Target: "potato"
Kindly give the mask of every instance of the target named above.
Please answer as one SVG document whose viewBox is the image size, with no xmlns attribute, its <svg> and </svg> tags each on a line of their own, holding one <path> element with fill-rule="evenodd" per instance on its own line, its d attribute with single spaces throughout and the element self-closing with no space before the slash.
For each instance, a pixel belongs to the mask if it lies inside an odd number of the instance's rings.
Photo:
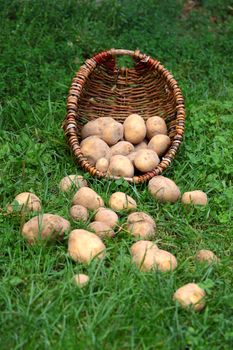
<svg viewBox="0 0 233 350">
<path fill-rule="evenodd" d="M 134 146 L 135 151 L 138 151 L 142 149 L 147 149 L 148 148 L 148 144 L 147 141 L 143 140 L 145 141 L 143 141 L 138 144 Z"/>
<path fill-rule="evenodd" d="M 7 212 L 10 213 L 14 211 L 41 211 L 41 202 L 39 198 L 33 193 L 29 192 L 24 192 L 17 195 L 12 203 L 7 206 Z"/>
<path fill-rule="evenodd" d="M 137 144 L 141 143 L 144 139 L 146 135 L 146 127 L 144 119 L 139 115 L 137 114 L 130 114 L 125 120 L 123 125 L 124 127 L 124 136 L 125 140 L 130 142 L 133 144 Z"/>
<path fill-rule="evenodd" d="M 89 216 L 88 211 L 84 206 L 80 205 L 75 205 L 70 208 L 70 214 L 73 219 L 77 221 L 83 220 L 81 221 L 87 221 Z"/>
<path fill-rule="evenodd" d="M 174 255 L 164 250 L 159 249 L 156 253 L 154 258 L 155 260 L 155 264 L 157 269 L 163 272 L 169 271 L 171 270 L 173 271 L 177 266 L 177 261 Z"/>
<path fill-rule="evenodd" d="M 74 186 L 78 188 L 83 187 L 87 187 L 87 181 L 83 179 L 83 176 L 79 175 L 68 175 L 70 176 L 66 176 L 60 181 L 59 186 L 60 190 L 63 192 L 67 192 Z"/>
<path fill-rule="evenodd" d="M 153 225 L 147 221 L 140 221 L 138 222 L 137 222 L 130 224 L 127 225 L 128 230 L 132 236 L 139 238 L 147 239 L 151 239 L 154 238 L 155 234 L 155 227 L 153 227 Z"/>
<path fill-rule="evenodd" d="M 47 213 L 39 216 L 35 216 L 23 225 L 22 231 L 22 235 L 27 239 L 29 243 L 33 243 L 39 239 L 45 240 L 47 239 L 52 240 L 58 238 L 62 238 L 65 232 L 70 230 L 70 223 L 65 219 L 61 216 Z"/>
<path fill-rule="evenodd" d="M 209 264 L 211 264 L 215 262 L 218 262 L 219 260 L 219 259 L 213 252 L 209 250 L 203 249 L 204 250 L 199 250 L 196 255 L 196 260 L 200 262 L 205 262 Z"/>
<path fill-rule="evenodd" d="M 134 164 L 134 160 L 137 153 L 138 152 L 133 151 L 135 152 L 132 152 L 127 155 L 128 159 L 133 163 L 131 164 Z"/>
<path fill-rule="evenodd" d="M 99 171 L 103 172 L 107 172 L 109 165 L 109 160 L 105 158 L 101 158 L 99 159 L 98 159 L 95 166 Z"/>
<path fill-rule="evenodd" d="M 196 191 L 185 192 L 182 197 L 181 200 L 183 204 L 188 204 L 201 205 L 205 206 L 207 204 L 208 200 L 207 196 L 204 192 L 199 190 L 194 190 Z"/>
<path fill-rule="evenodd" d="M 100 221 L 106 223 L 109 227 L 113 228 L 117 225 L 118 221 L 118 216 L 113 210 L 101 207 L 97 210 L 97 211 L 94 218 L 96 222 L 97 221 Z"/>
<path fill-rule="evenodd" d="M 88 284 L 89 280 L 89 276 L 84 274 L 76 274 L 74 277 L 74 281 L 77 286 L 81 288 L 85 287 Z"/>
<path fill-rule="evenodd" d="M 171 142 L 170 138 L 166 135 L 160 134 L 153 136 L 148 144 L 148 148 L 151 149 L 155 152 L 156 152 L 159 157 L 163 155 L 164 155 L 171 143 Z"/>
<path fill-rule="evenodd" d="M 148 222 L 155 228 L 156 228 L 156 224 L 153 218 L 149 215 L 143 212 L 134 212 L 130 214 L 127 219 L 127 225 L 133 224 L 134 223 L 147 221 Z"/>
<path fill-rule="evenodd" d="M 206 295 L 204 290 L 194 283 L 189 283 L 181 287 L 175 292 L 173 296 L 173 300 L 178 301 L 181 306 L 185 308 L 192 306 L 190 307 L 192 307 L 194 311 L 200 311 L 204 308 L 205 304 L 205 302 L 203 299 Z"/>
<path fill-rule="evenodd" d="M 118 155 L 128 155 L 130 153 L 134 151 L 134 146 L 129 142 L 125 141 L 121 141 L 119 142 L 110 148 L 111 156 Z"/>
<path fill-rule="evenodd" d="M 178 187 L 172 180 L 160 175 L 161 176 L 156 176 L 152 178 L 149 182 L 148 187 L 149 191 L 152 195 L 156 199 L 161 202 L 168 202 L 173 203 L 177 201 L 179 199 L 180 195 L 180 191 Z"/>
<path fill-rule="evenodd" d="M 104 202 L 102 198 L 93 190 L 90 188 L 87 187 L 83 187 L 79 189 L 74 196 L 72 201 L 72 205 L 81 205 L 88 209 L 93 210 L 95 210 L 99 208 L 100 207 L 104 206 Z"/>
<path fill-rule="evenodd" d="M 116 144 L 119 140 L 123 138 L 123 125 L 112 118 L 110 117 L 101 117 L 92 121 L 91 121 L 84 125 L 81 132 L 82 139 L 84 139 L 90 136 L 97 136 L 106 142 L 109 146 Z"/>
<path fill-rule="evenodd" d="M 95 136 L 89 136 L 82 141 L 80 145 L 81 146 L 81 150 L 83 154 L 91 165 L 95 165 L 98 159 L 103 158 L 109 159 L 110 155 L 110 149 L 108 145 L 101 139 Z"/>
<path fill-rule="evenodd" d="M 150 117 L 146 122 L 146 133 L 147 137 L 149 140 L 154 136 L 158 134 L 167 134 L 167 127 L 165 122 L 163 118 L 156 116 L 152 117 Z"/>
<path fill-rule="evenodd" d="M 115 236 L 115 233 L 112 228 L 107 225 L 106 223 L 99 221 L 93 221 L 89 226 L 90 230 L 94 231 L 98 237 L 99 236 L 101 238 L 107 238 L 105 237 L 111 238 Z"/>
<path fill-rule="evenodd" d="M 116 192 L 112 194 L 109 200 L 109 205 L 114 211 L 127 210 L 136 209 L 137 205 L 135 200 L 131 197 L 122 192 Z"/>
<path fill-rule="evenodd" d="M 148 240 L 141 240 L 139 241 L 138 241 L 131 246 L 130 251 L 132 256 L 137 255 L 137 254 L 142 256 L 143 257 L 147 249 L 159 249 L 156 244 Z"/>
<path fill-rule="evenodd" d="M 147 172 L 152 170 L 158 165 L 160 161 L 158 156 L 153 150 L 147 149 L 142 149 L 137 152 L 135 157 L 134 160 L 134 164 L 136 168 L 142 172 Z"/>
<path fill-rule="evenodd" d="M 132 163 L 128 158 L 128 157 L 120 155 L 115 155 L 110 158 L 110 161 L 108 171 L 109 174 L 114 176 L 133 177 L 134 175 L 134 168 Z"/>
<path fill-rule="evenodd" d="M 97 235 L 86 230 L 80 229 L 76 229 L 71 232 L 68 239 L 68 252 L 70 256 L 74 261 L 82 263 L 87 263 L 91 262 L 94 258 L 103 259 L 105 255 L 105 251 L 106 247 L 102 241 Z"/>
</svg>

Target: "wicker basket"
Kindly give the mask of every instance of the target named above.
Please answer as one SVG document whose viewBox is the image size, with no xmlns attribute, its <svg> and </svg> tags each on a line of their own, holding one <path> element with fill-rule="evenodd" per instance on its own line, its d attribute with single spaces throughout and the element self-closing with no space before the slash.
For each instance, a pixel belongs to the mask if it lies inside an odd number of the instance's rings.
<svg viewBox="0 0 233 350">
<path fill-rule="evenodd" d="M 160 174 L 168 167 L 175 156 L 183 137 L 185 120 L 185 115 L 184 100 L 180 89 L 176 81 L 170 73 L 156 60 L 138 51 L 133 51 L 118 49 L 113 49 L 96 54 L 91 58 L 86 60 L 75 76 L 72 82 L 67 101 L 67 113 L 63 125 L 64 130 L 73 153 L 78 161 L 79 165 L 93 176 L 117 179 L 115 176 L 110 176 L 105 173 L 101 172 L 91 165 L 83 155 L 81 151 L 79 143 L 82 126 L 88 121 L 101 117 L 110 116 L 119 122 L 123 123 L 125 119 L 129 114 L 136 113 L 140 115 L 146 120 L 150 117 L 155 116 L 161 116 L 166 122 L 168 129 L 168 134 L 172 142 L 170 147 L 157 167 L 151 171 L 132 178 L 124 178 L 128 181 L 136 183 L 143 183 Z M 134 62 L 133 68 L 116 67 L 116 55 L 124 55 L 131 56 Z"/>
</svg>

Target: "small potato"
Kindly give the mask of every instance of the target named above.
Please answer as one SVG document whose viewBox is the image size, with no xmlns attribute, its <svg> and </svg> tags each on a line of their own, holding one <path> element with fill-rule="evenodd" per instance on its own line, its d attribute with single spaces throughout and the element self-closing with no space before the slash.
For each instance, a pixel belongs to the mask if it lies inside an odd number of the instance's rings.
<svg viewBox="0 0 233 350">
<path fill-rule="evenodd" d="M 76 274 L 74 277 L 74 281 L 77 286 L 81 288 L 85 287 L 88 284 L 89 280 L 89 276 L 84 274 Z"/>
<path fill-rule="evenodd" d="M 134 160 L 136 156 L 137 152 L 131 152 L 131 153 L 127 155 L 128 159 L 133 163 L 131 164 L 134 164 Z"/>
<path fill-rule="evenodd" d="M 127 210 L 136 209 L 137 205 L 135 200 L 131 197 L 122 192 L 116 192 L 112 194 L 109 200 L 109 205 L 114 211 Z"/>
<path fill-rule="evenodd" d="M 152 117 L 150 117 L 146 122 L 146 128 L 147 132 L 146 133 L 147 137 L 149 140 L 154 136 L 158 134 L 167 134 L 167 127 L 165 122 L 163 118 L 156 116 Z"/>
<path fill-rule="evenodd" d="M 110 158 L 110 163 L 109 165 L 108 172 L 110 175 L 124 177 L 133 177 L 134 175 L 134 168 L 132 163 L 128 158 L 128 157 L 120 155 L 115 155 Z"/>
<path fill-rule="evenodd" d="M 95 215 L 95 221 L 100 221 L 106 223 L 109 227 L 113 228 L 117 225 L 118 221 L 118 216 L 113 210 L 101 207 L 97 210 L 97 211 Z"/>
<path fill-rule="evenodd" d="M 137 242 L 133 244 L 130 250 L 132 256 L 132 260 L 141 271 L 147 271 L 151 270 L 154 266 L 155 264 L 154 260 L 154 256 L 156 252 L 158 249 L 157 245 L 152 242 L 146 240 L 142 240 Z"/>
<path fill-rule="evenodd" d="M 151 239 L 155 237 L 155 228 L 150 222 L 146 221 L 140 221 L 138 222 L 137 222 L 130 224 L 127 225 L 128 230 L 132 236 L 139 238 L 147 239 Z"/>
<path fill-rule="evenodd" d="M 171 143 L 169 136 L 161 134 L 159 134 L 154 136 L 153 136 L 148 144 L 148 148 L 154 150 L 152 151 L 156 152 L 159 157 L 163 155 L 164 155 Z"/>
<path fill-rule="evenodd" d="M 102 124 L 103 124 L 101 120 L 98 120 L 101 118 L 97 118 L 99 119 L 92 120 L 88 122 L 82 127 L 81 134 L 81 138 L 84 139 L 90 136 L 95 136 L 99 137 L 101 136 Z"/>
<path fill-rule="evenodd" d="M 208 200 L 207 196 L 204 192 L 199 190 L 194 190 L 196 191 L 186 192 L 184 193 L 181 199 L 182 203 L 185 204 L 203 205 L 203 206 L 207 205 Z"/>
<path fill-rule="evenodd" d="M 39 198 L 33 193 L 29 192 L 24 192 L 17 195 L 12 203 L 7 206 L 7 212 L 10 213 L 14 211 L 41 211 L 41 202 Z"/>
<path fill-rule="evenodd" d="M 80 221 L 87 221 L 89 216 L 88 211 L 84 206 L 80 205 L 75 205 L 70 208 L 70 214 L 73 219 L 73 220 Z"/>
<path fill-rule="evenodd" d="M 81 150 L 83 154 L 91 165 L 95 165 L 98 159 L 103 158 L 109 159 L 110 155 L 110 149 L 108 145 L 101 139 L 95 136 L 89 136 L 82 141 L 80 145 L 81 146 Z"/>
<path fill-rule="evenodd" d="M 218 262 L 219 260 L 219 259 L 212 251 L 203 249 L 204 250 L 199 250 L 196 255 L 196 260 L 200 262 L 204 262 L 210 264 L 215 263 L 213 262 Z"/>
<path fill-rule="evenodd" d="M 105 158 L 102 158 L 98 159 L 95 166 L 96 168 L 97 169 L 102 172 L 107 172 L 109 165 L 109 160 Z"/>
<path fill-rule="evenodd" d="M 106 223 L 99 221 L 93 221 L 89 226 L 90 230 L 93 230 L 96 234 L 98 236 L 101 238 L 111 238 L 115 236 L 115 233 L 112 228 L 107 225 Z"/>
<path fill-rule="evenodd" d="M 139 115 L 137 114 L 130 114 L 125 120 L 123 125 L 124 127 L 124 136 L 125 140 L 130 142 L 133 144 L 137 144 L 141 143 L 144 139 L 146 135 L 146 127 L 144 119 Z"/>
<path fill-rule="evenodd" d="M 119 142 L 110 148 L 111 156 L 118 155 L 128 155 L 130 153 L 134 151 L 134 146 L 129 142 L 125 141 L 121 141 Z"/>
<path fill-rule="evenodd" d="M 22 230 L 22 235 L 27 239 L 29 243 L 33 243 L 39 239 L 45 240 L 47 239 L 52 240 L 58 238 L 62 238 L 65 232 L 70 230 L 70 224 L 67 220 L 62 217 L 58 215 L 50 214 L 42 214 L 44 215 L 34 217 L 24 224 Z"/>
<path fill-rule="evenodd" d="M 194 311 L 200 311 L 204 308 L 205 304 L 205 302 L 203 299 L 206 295 L 205 291 L 196 284 L 194 283 L 189 283 L 181 287 L 175 292 L 173 296 L 173 300 L 178 301 L 179 303 L 183 308 L 192 307 Z"/>
<path fill-rule="evenodd" d="M 142 212 L 134 212 L 130 214 L 127 219 L 127 225 L 130 225 L 138 222 L 142 222 L 146 221 L 150 223 L 154 228 L 156 228 L 156 224 L 154 220 L 151 216 L 146 213 Z"/>
<path fill-rule="evenodd" d="M 94 258 L 103 259 L 105 255 L 105 251 L 106 247 L 100 238 L 95 234 L 91 232 L 81 229 L 78 229 L 71 231 L 68 240 L 68 252 L 71 258 L 75 261 L 81 263 L 90 263 Z"/>
<path fill-rule="evenodd" d="M 95 210 L 99 208 L 100 207 L 104 206 L 104 202 L 102 198 L 93 190 L 90 188 L 87 187 L 83 187 L 79 189 L 74 196 L 72 201 L 72 205 L 81 205 L 88 209 L 93 210 Z"/>
<path fill-rule="evenodd" d="M 173 271 L 177 266 L 177 261 L 174 255 L 164 250 L 159 249 L 156 253 L 154 258 L 156 266 L 157 269 L 163 272 L 170 271 L 170 270 Z"/>
<path fill-rule="evenodd" d="M 173 203 L 177 201 L 179 199 L 180 195 L 180 191 L 178 187 L 172 180 L 160 175 L 161 176 L 156 176 L 152 178 L 149 182 L 148 187 L 149 191 L 155 199 L 156 199 L 161 202 L 168 202 Z"/>
<path fill-rule="evenodd" d="M 135 151 L 138 151 L 142 149 L 147 149 L 148 148 L 148 144 L 145 140 L 140 143 L 134 146 Z"/>
<path fill-rule="evenodd" d="M 142 172 L 147 172 L 152 170 L 158 165 L 160 161 L 158 156 L 153 150 L 147 149 L 143 149 L 138 151 L 134 159 L 134 164 L 136 168 Z"/>
<path fill-rule="evenodd" d="M 151 249 L 151 248 L 155 249 L 159 249 L 156 244 L 148 240 L 140 240 L 133 244 L 130 249 L 131 255 L 133 256 L 137 254 L 141 255 L 143 257 L 147 249 Z"/>
<path fill-rule="evenodd" d="M 59 187 L 62 192 L 67 192 L 74 186 L 77 188 L 83 187 L 87 187 L 87 181 L 83 179 L 83 176 L 79 175 L 71 175 L 64 177 L 60 182 Z"/>
</svg>

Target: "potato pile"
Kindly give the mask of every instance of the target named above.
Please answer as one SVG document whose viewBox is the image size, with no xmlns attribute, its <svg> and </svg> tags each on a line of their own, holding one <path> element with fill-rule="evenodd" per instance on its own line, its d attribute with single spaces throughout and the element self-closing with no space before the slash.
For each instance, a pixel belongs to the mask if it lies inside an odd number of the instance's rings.
<svg viewBox="0 0 233 350">
<path fill-rule="evenodd" d="M 7 214 L 19 213 L 23 219 L 30 215 L 35 215 L 22 225 L 21 234 L 29 244 L 36 244 L 39 240 L 46 241 L 62 240 L 68 233 L 68 254 L 73 261 L 85 265 L 90 264 L 93 259 L 102 260 L 106 256 L 108 241 L 114 239 L 119 232 L 125 233 L 134 241 L 129 249 L 132 263 L 139 271 L 144 272 L 152 271 L 171 272 L 177 268 L 178 264 L 176 257 L 172 252 L 160 249 L 154 241 L 158 238 L 157 227 L 155 220 L 150 214 L 137 210 L 137 202 L 130 196 L 123 192 L 115 192 L 110 195 L 107 206 L 101 196 L 88 186 L 87 181 L 80 175 L 69 175 L 60 180 L 59 189 L 68 196 L 72 192 L 73 196 L 70 202 L 69 214 L 72 221 L 58 215 L 43 212 L 41 200 L 33 192 L 24 192 L 17 195 L 11 204 L 7 205 Z M 151 149 L 145 149 L 146 144 L 144 140 L 145 134 L 154 137 L 161 135 L 155 132 L 165 132 L 164 123 L 148 119 L 146 126 L 137 115 L 139 128 L 135 128 L 137 134 L 134 138 L 130 132 L 112 122 L 111 127 L 118 127 L 113 139 L 101 128 L 101 124 L 96 126 L 96 132 L 115 147 L 125 145 L 135 153 L 135 160 L 140 159 L 143 150 L 149 153 Z M 188 283 L 180 288 L 174 293 L 173 297 L 182 307 L 191 308 L 195 311 L 201 311 L 205 305 L 205 291 L 194 283 Z M 158 201 L 172 203 L 180 199 L 181 193 L 174 181 L 162 176 L 158 176 L 149 181 L 148 190 Z M 181 200 L 184 204 L 207 205 L 207 197 L 204 192 L 198 190 L 184 193 Z M 218 263 L 219 259 L 212 251 L 206 249 L 198 250 L 195 256 L 195 261 L 208 264 Z M 73 280 L 79 288 L 85 287 L 89 282 L 89 276 L 81 273 L 74 275 Z M 87 137 L 97 138 L 97 136 L 89 136 L 91 129 L 88 125 L 84 130 Z M 125 157 L 121 155 L 113 155 L 109 160 L 109 168 L 116 157 Z M 127 141 L 121 141 L 116 145 L 116 140 L 121 139 L 124 131 Z M 135 116 L 129 118 L 126 125 L 130 125 Z M 138 143 L 135 149 L 129 141 L 136 143 L 136 139 Z M 147 123 L 151 126 L 150 131 L 146 127 Z M 100 143 L 105 141 L 98 139 Z M 76 190 L 74 194 L 71 189 Z M 99 158 L 98 161 L 104 158 Z"/>
<path fill-rule="evenodd" d="M 160 158 L 165 154 L 171 143 L 169 136 L 167 136 L 167 126 L 163 118 L 157 116 L 149 118 L 146 122 L 139 114 L 131 114 L 125 120 L 123 124 L 119 123 L 110 117 L 103 117 L 87 122 L 83 127 L 81 131 L 82 140 L 80 145 L 82 153 L 86 157 L 90 164 L 94 166 L 99 170 L 112 176 L 132 178 L 136 174 L 140 174 L 148 172 L 154 169 L 160 163 Z"/>
</svg>

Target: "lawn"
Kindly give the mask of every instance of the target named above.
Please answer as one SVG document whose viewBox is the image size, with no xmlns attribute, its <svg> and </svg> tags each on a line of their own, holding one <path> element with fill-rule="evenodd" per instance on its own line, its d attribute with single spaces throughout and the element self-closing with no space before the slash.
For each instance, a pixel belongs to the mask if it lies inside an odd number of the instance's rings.
<svg viewBox="0 0 233 350">
<path fill-rule="evenodd" d="M 22 349 L 137 350 L 168 350 L 233 349 L 233 272 L 232 268 L 233 236 L 233 142 L 233 13 L 232 2 L 227 0 L 203 0 L 189 12 L 184 10 L 184 1 L 178 0 L 159 1 L 155 0 L 57 0 L 0 0 L 0 69 L 1 73 L 0 86 L 1 95 L 0 116 L 0 300 L 0 349 Z M 139 209 L 151 214 L 157 222 L 157 244 L 176 255 L 179 267 L 173 272 L 164 274 L 157 272 L 141 273 L 132 265 L 129 250 L 133 240 L 122 232 L 113 240 L 107 242 L 107 255 L 104 261 L 86 266 L 72 262 L 67 253 L 67 236 L 63 243 L 51 245 L 40 244 L 29 247 L 19 232 L 25 219 L 15 215 L 5 215 L 6 206 L 19 192 L 32 191 L 42 199 L 44 212 L 57 213 L 69 219 L 70 202 L 74 192 L 65 194 L 59 192 L 58 183 L 67 174 L 82 173 L 75 163 L 60 127 L 66 111 L 66 98 L 72 78 L 84 60 L 97 52 L 111 47 L 135 50 L 137 48 L 160 61 L 177 79 L 184 95 L 187 115 L 185 137 L 177 156 L 164 175 L 173 179 L 183 192 L 200 188 L 208 194 L 209 202 L 206 207 L 183 207 L 180 202 L 173 204 L 159 204 L 150 196 L 146 185 L 135 186 L 87 177 L 90 186 L 103 196 L 105 203 L 115 190 L 125 191 L 137 200 Z M 200 283 L 207 292 L 206 308 L 200 313 L 180 309 L 171 298 L 177 288 L 190 282 Z M 194 258 L 196 251 L 203 248 L 213 250 L 221 259 L 220 264 L 209 266 L 197 264 Z M 72 283 L 72 276 L 80 271 L 90 275 L 90 284 L 82 291 Z M 71 221 L 73 229 L 80 225 Z M 122 223 L 126 216 L 121 215 Z"/>
</svg>

